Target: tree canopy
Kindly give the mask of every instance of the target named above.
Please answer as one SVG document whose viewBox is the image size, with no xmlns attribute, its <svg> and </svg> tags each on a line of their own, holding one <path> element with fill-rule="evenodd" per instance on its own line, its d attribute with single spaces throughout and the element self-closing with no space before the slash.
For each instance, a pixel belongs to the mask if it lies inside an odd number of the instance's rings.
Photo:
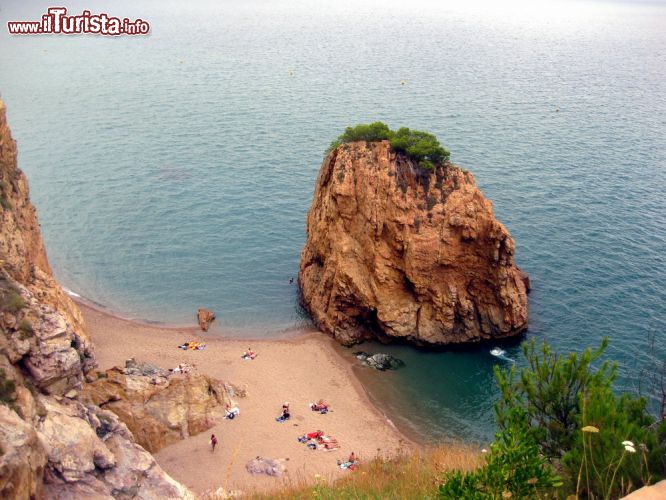
<svg viewBox="0 0 666 500">
<path fill-rule="evenodd" d="M 450 152 L 442 146 L 433 134 L 426 132 L 403 127 L 394 132 L 385 123 L 377 121 L 369 124 L 360 124 L 354 127 L 347 127 L 344 133 L 331 143 L 329 151 L 344 143 L 362 141 L 375 142 L 385 140 L 389 140 L 393 149 L 404 154 L 424 169 L 431 170 L 436 166 L 442 164 L 450 158 Z"/>
</svg>

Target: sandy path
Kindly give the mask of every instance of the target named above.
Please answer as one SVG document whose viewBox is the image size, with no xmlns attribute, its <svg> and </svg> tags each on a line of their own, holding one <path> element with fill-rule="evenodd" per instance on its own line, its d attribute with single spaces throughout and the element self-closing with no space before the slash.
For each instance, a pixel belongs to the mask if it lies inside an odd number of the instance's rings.
<svg viewBox="0 0 666 500">
<path fill-rule="evenodd" d="M 335 350 L 331 339 L 319 333 L 311 332 L 288 340 L 251 342 L 210 336 L 203 337 L 191 328 L 169 329 L 123 320 L 80 303 L 89 331 L 93 339 L 100 370 L 123 364 L 127 358 L 132 357 L 168 368 L 183 362 L 196 364 L 198 371 L 246 388 L 248 396 L 237 400 L 241 413 L 234 421 L 223 420 L 211 430 L 174 444 L 157 453 L 156 457 L 161 466 L 177 480 L 198 492 L 222 486 L 228 489 L 238 489 L 248 493 L 282 487 L 284 482 L 312 481 L 316 473 L 325 478 L 335 478 L 350 472 L 337 469 L 336 458 L 346 458 L 352 450 L 364 461 L 378 454 L 390 454 L 412 446 L 371 403 L 353 373 L 350 364 Z M 246 462 L 258 455 L 265 457 L 287 459 L 288 474 L 283 478 L 250 475 L 245 469 Z M 320 429 L 340 441 L 341 449 L 332 452 L 312 451 L 297 441 L 297 436 Z M 308 403 L 323 398 L 331 404 L 332 411 L 325 416 L 309 411 Z M 205 340 L 207 347 L 204 351 L 181 351 L 176 345 L 188 340 Z M 291 402 L 292 420 L 283 424 L 275 421 L 284 401 Z M 239 357 L 249 346 L 260 355 L 253 361 L 244 361 Z M 212 454 L 208 445 L 211 432 L 218 436 L 221 446 Z"/>
</svg>

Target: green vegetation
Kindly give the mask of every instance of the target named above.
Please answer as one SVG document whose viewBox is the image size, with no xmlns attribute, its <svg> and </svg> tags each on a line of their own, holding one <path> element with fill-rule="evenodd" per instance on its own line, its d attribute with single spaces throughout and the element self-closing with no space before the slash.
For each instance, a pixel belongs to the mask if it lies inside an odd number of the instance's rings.
<svg viewBox="0 0 666 500">
<path fill-rule="evenodd" d="M 666 477 L 666 421 L 663 414 L 656 418 L 647 412 L 646 399 L 630 394 L 615 395 L 612 388 L 617 368 L 608 362 L 598 363 L 608 343 L 605 339 L 597 350 L 587 349 L 580 354 L 558 355 L 545 343 L 538 349 L 534 341 L 523 345 L 527 366 L 519 371 L 514 366 L 509 370 L 496 368 L 495 372 L 502 398 L 496 405 L 496 416 L 500 428 L 486 465 L 477 471 L 467 474 L 451 474 L 440 490 L 443 498 L 453 498 L 452 491 L 465 498 L 490 498 L 510 495 L 522 498 L 566 497 L 571 494 L 578 498 L 618 498 L 644 485 L 651 484 Z M 521 437 L 515 448 L 498 446 L 516 435 Z M 525 468 L 532 467 L 532 477 L 525 481 Z M 555 474 L 563 476 L 561 482 Z"/>
<path fill-rule="evenodd" d="M 358 141 L 374 142 L 388 139 L 393 149 L 404 154 L 422 168 L 427 170 L 431 170 L 447 161 L 450 156 L 449 151 L 442 147 L 437 139 L 433 134 L 404 127 L 393 132 L 384 122 L 376 122 L 369 124 L 360 124 L 354 127 L 347 127 L 344 133 L 331 143 L 328 152 L 343 144 Z"/>
<path fill-rule="evenodd" d="M 442 499 L 522 498 L 543 497 L 554 493 L 555 489 L 561 487 L 563 482 L 542 454 L 538 442 L 528 430 L 528 414 L 521 408 L 513 408 L 507 415 L 507 425 L 503 431 L 497 433 L 495 442 L 493 443 L 485 465 L 477 470 L 469 473 L 455 472 L 449 474 L 439 492 Z"/>
<path fill-rule="evenodd" d="M 556 354 L 548 344 L 524 343 L 523 348 L 526 363 L 523 368 L 496 368 L 495 372 L 501 396 L 496 405 L 498 432 L 485 457 L 471 451 L 462 454 L 459 448 L 443 447 L 425 454 L 391 459 L 380 458 L 362 465 L 360 469 L 330 484 L 318 479 L 314 485 L 305 478 L 301 484 L 262 498 L 321 498 L 325 499 L 424 498 L 457 499 L 547 498 L 610 499 L 619 498 L 645 485 L 654 484 L 666 477 L 666 422 L 662 404 L 658 416 L 650 415 L 644 398 L 631 394 L 618 394 L 613 389 L 616 373 L 615 364 L 600 360 L 608 344 L 605 339 L 599 348 L 565 355 Z"/>
</svg>

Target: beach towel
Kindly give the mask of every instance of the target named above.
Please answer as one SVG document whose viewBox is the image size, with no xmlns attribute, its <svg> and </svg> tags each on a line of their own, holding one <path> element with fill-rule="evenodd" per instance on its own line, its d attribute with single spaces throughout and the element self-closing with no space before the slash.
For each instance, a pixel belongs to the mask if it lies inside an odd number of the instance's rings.
<svg viewBox="0 0 666 500">
<path fill-rule="evenodd" d="M 187 350 L 201 350 L 205 349 L 206 346 L 207 345 L 201 342 L 185 342 L 185 343 L 178 346 L 180 349 Z"/>
</svg>

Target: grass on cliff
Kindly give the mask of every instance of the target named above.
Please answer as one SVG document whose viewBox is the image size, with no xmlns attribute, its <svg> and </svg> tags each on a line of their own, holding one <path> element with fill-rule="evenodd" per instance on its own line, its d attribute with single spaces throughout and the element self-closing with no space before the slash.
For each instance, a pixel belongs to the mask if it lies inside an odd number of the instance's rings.
<svg viewBox="0 0 666 500">
<path fill-rule="evenodd" d="M 344 133 L 331 143 L 328 151 L 330 152 L 341 144 L 359 141 L 375 142 L 385 140 L 389 140 L 392 148 L 396 151 L 404 154 L 422 168 L 427 170 L 431 170 L 449 160 L 450 152 L 442 146 L 433 134 L 426 132 L 403 127 L 394 132 L 385 123 L 377 121 L 370 124 L 360 124 L 354 127 L 347 127 Z"/>
<path fill-rule="evenodd" d="M 479 453 L 467 448 L 448 446 L 410 455 L 406 455 L 394 458 L 377 458 L 367 463 L 363 463 L 357 471 L 340 471 L 340 478 L 330 484 L 318 478 L 292 478 L 293 485 L 277 492 L 250 497 L 259 500 L 316 499 L 346 499 L 389 498 L 393 499 L 414 498 L 424 499 L 437 498 L 441 480 L 446 473 L 454 470 L 471 471 L 482 465 L 483 460 Z"/>
</svg>

